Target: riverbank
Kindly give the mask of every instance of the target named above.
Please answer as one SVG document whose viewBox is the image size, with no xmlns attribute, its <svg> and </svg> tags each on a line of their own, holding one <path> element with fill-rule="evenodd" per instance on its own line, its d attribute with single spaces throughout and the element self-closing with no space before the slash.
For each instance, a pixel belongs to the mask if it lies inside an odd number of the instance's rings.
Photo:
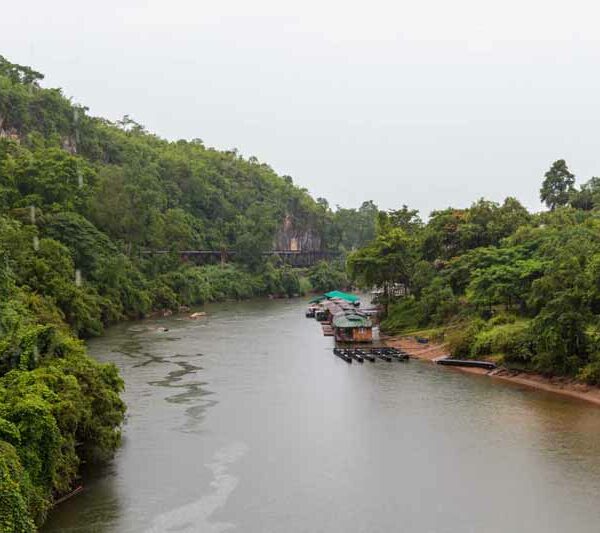
<svg viewBox="0 0 600 533">
<path fill-rule="evenodd" d="M 522 372 L 504 368 L 500 368 L 490 371 L 481 368 L 447 367 L 455 370 L 472 374 L 486 375 L 490 377 L 537 389 L 564 395 L 590 402 L 600 406 L 600 388 L 588 385 L 569 378 L 559 377 L 550 378 L 539 374 Z M 404 350 L 412 357 L 432 362 L 435 358 L 450 354 L 445 344 L 431 342 L 425 343 L 420 343 L 413 337 L 407 336 L 382 337 L 386 345 Z"/>
</svg>

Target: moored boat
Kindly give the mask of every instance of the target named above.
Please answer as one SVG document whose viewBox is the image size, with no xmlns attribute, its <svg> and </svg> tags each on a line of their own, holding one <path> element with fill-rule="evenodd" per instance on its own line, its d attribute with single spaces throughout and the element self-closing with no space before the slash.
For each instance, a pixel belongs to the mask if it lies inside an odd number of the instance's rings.
<svg viewBox="0 0 600 533">
<path fill-rule="evenodd" d="M 436 364 L 447 366 L 468 367 L 483 368 L 489 370 L 494 370 L 497 366 L 495 363 L 487 361 L 456 359 L 447 357 L 445 358 L 439 358 L 435 360 Z"/>
</svg>

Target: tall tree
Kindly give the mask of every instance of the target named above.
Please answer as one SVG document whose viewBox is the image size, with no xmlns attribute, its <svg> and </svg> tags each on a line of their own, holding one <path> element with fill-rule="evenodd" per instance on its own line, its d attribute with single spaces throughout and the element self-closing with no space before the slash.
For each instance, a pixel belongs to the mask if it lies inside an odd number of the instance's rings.
<svg viewBox="0 0 600 533">
<path fill-rule="evenodd" d="M 390 299 L 398 285 L 404 286 L 405 290 L 409 290 L 415 263 L 415 240 L 401 228 L 392 227 L 385 229 L 367 246 L 351 253 L 348 257 L 347 266 L 351 279 L 357 281 L 364 287 L 370 288 L 375 287 L 381 288 L 384 293 L 384 302 L 387 308 Z"/>
<path fill-rule="evenodd" d="M 574 190 L 575 176 L 569 170 L 565 160 L 561 159 L 554 162 L 548 172 L 545 173 L 545 177 L 540 190 L 540 198 L 547 206 L 551 211 L 557 207 L 564 206 L 569 202 L 569 195 Z"/>
</svg>

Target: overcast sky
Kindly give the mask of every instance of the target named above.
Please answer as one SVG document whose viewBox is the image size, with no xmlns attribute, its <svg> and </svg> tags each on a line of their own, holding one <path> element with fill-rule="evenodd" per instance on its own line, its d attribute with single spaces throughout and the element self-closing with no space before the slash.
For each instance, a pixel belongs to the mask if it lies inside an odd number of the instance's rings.
<svg viewBox="0 0 600 533">
<path fill-rule="evenodd" d="M 46 74 L 45 86 L 61 86 L 67 95 L 89 107 L 92 113 L 116 120 L 127 113 L 152 131 L 170 139 L 199 137 L 208 145 L 223 149 L 237 147 L 244 156 L 254 155 L 333 205 L 356 206 L 368 198 L 387 209 L 407 204 L 427 215 L 431 209 L 467 205 L 481 196 L 498 201 L 512 194 L 532 209 L 539 209 L 538 192 L 542 176 L 554 159 L 565 158 L 580 182 L 600 173 L 599 128 L 600 114 L 600 8 L 590 0 L 452 0 L 371 0 L 367 2 L 252 0 L 171 0 L 35 1 L 3 2 L 0 24 L 0 52 L 13 62 L 30 65 Z"/>
</svg>

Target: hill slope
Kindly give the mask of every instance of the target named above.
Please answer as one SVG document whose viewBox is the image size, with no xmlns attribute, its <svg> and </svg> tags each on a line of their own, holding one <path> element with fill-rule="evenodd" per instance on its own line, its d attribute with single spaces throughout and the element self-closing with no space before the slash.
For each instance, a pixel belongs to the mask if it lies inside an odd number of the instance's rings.
<svg viewBox="0 0 600 533">
<path fill-rule="evenodd" d="M 151 134 L 128 117 L 117 123 L 89 116 L 85 108 L 75 105 L 58 90 L 41 87 L 42 75 L 29 68 L 11 63 L 0 56 L 0 532 L 29 532 L 42 523 L 54 500 L 69 491 L 76 481 L 80 462 L 108 459 L 118 445 L 125 408 L 119 396 L 123 384 L 114 365 L 98 365 L 87 356 L 79 337 L 101 334 L 106 323 L 128 317 L 142 317 L 153 310 L 222 299 L 267 294 L 293 294 L 301 291 L 299 277 L 292 269 L 264 257 L 262 252 L 295 238 L 308 247 L 325 250 L 349 248 L 367 241 L 373 233 L 376 207 L 367 202 L 361 209 L 332 212 L 325 200 L 314 201 L 308 193 L 254 158 L 244 159 L 235 151 L 219 151 L 205 147 L 200 140 L 170 142 Z M 236 264 L 195 266 L 182 263 L 176 251 L 188 249 L 236 250 Z M 319 283 L 325 286 L 332 275 L 328 267 L 319 269 Z M 174 252 L 150 257 L 139 253 L 150 248 Z"/>
</svg>

